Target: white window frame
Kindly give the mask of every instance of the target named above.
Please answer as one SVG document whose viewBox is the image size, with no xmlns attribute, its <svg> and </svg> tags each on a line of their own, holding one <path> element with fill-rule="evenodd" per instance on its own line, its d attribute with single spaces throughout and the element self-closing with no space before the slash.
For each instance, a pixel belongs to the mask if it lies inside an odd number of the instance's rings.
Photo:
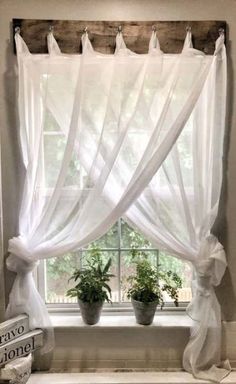
<svg viewBox="0 0 236 384">
<path fill-rule="evenodd" d="M 104 307 L 104 311 L 106 314 L 113 313 L 118 313 L 116 314 L 124 313 L 124 314 L 128 313 L 132 310 L 132 306 L 130 302 L 121 302 L 121 256 L 122 252 L 128 252 L 133 248 L 126 248 L 121 246 L 121 218 L 118 221 L 118 246 L 115 248 L 101 248 L 101 251 L 112 252 L 117 252 L 118 258 L 118 280 L 119 302 L 115 302 L 111 304 L 105 303 Z M 37 281 L 38 289 L 44 301 L 46 297 L 46 280 L 45 276 L 46 270 L 46 260 L 42 260 L 39 265 L 37 271 Z M 78 312 L 78 305 L 75 303 L 46 303 L 48 310 L 53 313 Z M 190 302 L 179 302 L 179 306 L 177 307 L 171 302 L 166 302 L 163 308 L 164 311 L 184 311 L 189 303 Z M 140 251 L 151 252 L 155 251 L 157 254 L 157 263 L 158 265 L 159 250 L 155 248 L 136 248 Z"/>
<path fill-rule="evenodd" d="M 131 311 L 132 307 L 131 303 L 125 302 L 121 302 L 120 297 L 121 292 L 120 288 L 121 280 L 121 253 L 125 251 L 130 251 L 132 248 L 125 248 L 121 247 L 121 219 L 118 220 L 118 246 L 114 248 L 106 248 L 100 250 L 108 252 L 111 251 L 117 252 L 118 256 L 118 287 L 119 301 L 111 304 L 105 302 L 104 308 L 104 312 L 108 314 L 111 313 L 126 313 Z M 36 274 L 36 279 L 39 292 L 44 301 L 46 297 L 46 280 L 45 276 L 46 266 L 46 260 L 42 260 L 39 265 Z M 78 306 L 74 303 L 60 303 L 62 304 L 54 303 L 52 304 L 46 303 L 49 312 L 63 313 L 68 312 L 78 312 Z M 171 302 L 166 302 L 163 311 L 184 311 L 189 303 L 190 302 L 179 302 L 179 306 L 177 307 Z M 79 188 L 65 188 L 63 192 L 64 196 L 69 198 L 79 191 L 82 186 L 82 179 Z M 65 135 L 60 131 L 53 130 L 44 131 L 44 136 L 56 136 Z M 150 252 L 153 251 L 157 252 L 157 264 L 158 262 L 158 256 L 159 250 L 155 248 L 137 248 L 137 250 Z M 44 188 L 44 197 L 50 196 L 52 192 L 52 188 L 48 187 L 49 188 Z M 168 191 L 164 190 L 163 195 L 168 199 Z M 42 151 L 43 163 L 44 161 L 44 145 L 43 147 L 43 153 Z"/>
</svg>

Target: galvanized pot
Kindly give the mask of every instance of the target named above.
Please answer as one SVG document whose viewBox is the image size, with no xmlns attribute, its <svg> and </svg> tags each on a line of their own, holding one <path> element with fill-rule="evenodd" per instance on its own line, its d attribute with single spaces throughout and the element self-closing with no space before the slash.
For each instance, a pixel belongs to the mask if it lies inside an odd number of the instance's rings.
<svg viewBox="0 0 236 384">
<path fill-rule="evenodd" d="M 133 307 L 136 319 L 136 322 L 139 324 L 146 325 L 150 325 L 153 321 L 153 320 L 158 303 L 158 301 L 154 301 L 146 303 L 134 300 L 132 297 L 131 300 Z"/>
<path fill-rule="evenodd" d="M 93 325 L 97 323 L 98 322 L 100 318 L 101 312 L 104 302 L 96 302 L 92 303 L 84 302 L 79 299 L 78 298 L 78 302 L 80 309 L 82 318 L 84 322 L 85 323 L 89 325 Z"/>
</svg>

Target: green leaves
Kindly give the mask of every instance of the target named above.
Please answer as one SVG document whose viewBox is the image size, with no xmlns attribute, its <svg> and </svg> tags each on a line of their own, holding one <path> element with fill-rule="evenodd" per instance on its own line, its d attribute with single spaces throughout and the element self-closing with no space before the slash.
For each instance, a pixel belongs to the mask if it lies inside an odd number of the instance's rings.
<svg viewBox="0 0 236 384">
<path fill-rule="evenodd" d="M 104 268 L 103 273 L 106 274 L 110 268 L 111 267 L 111 263 L 112 261 L 110 257 L 107 263 Z"/>
<path fill-rule="evenodd" d="M 110 298 L 111 296 L 111 289 L 107 282 L 115 275 L 108 273 L 112 262 L 111 257 L 103 267 L 103 263 L 101 250 L 97 247 L 92 247 L 89 251 L 89 253 L 86 259 L 86 266 L 83 268 L 75 270 L 70 279 L 78 283 L 75 287 L 68 290 L 66 295 L 70 297 L 78 297 L 81 301 L 92 303 L 97 302 L 101 302 L 105 301 L 111 302 Z"/>
<path fill-rule="evenodd" d="M 138 253 L 138 256 L 135 260 L 136 268 L 136 274 L 129 277 L 128 280 L 130 286 L 127 292 L 128 298 L 132 297 L 134 299 L 145 303 L 155 301 L 157 301 L 162 307 L 164 304 L 163 291 L 167 292 L 174 301 L 175 305 L 178 306 L 178 289 L 182 287 L 182 281 L 180 277 L 175 273 L 171 271 L 163 272 L 159 271 L 157 267 L 152 266 L 150 262 L 147 259 L 145 253 L 142 259 Z"/>
</svg>

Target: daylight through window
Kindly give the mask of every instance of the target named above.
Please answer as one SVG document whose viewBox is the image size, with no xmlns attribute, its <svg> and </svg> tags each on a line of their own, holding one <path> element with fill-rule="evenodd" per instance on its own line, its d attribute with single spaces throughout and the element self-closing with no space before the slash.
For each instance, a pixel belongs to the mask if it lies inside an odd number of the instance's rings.
<svg viewBox="0 0 236 384">
<path fill-rule="evenodd" d="M 90 248 L 96 246 L 101 250 L 104 262 L 111 257 L 112 261 L 111 273 L 116 276 L 111 279 L 112 299 L 113 304 L 123 304 L 129 302 L 126 292 L 127 290 L 127 277 L 134 273 L 135 269 L 135 265 L 132 259 L 132 248 L 142 256 L 148 258 L 151 263 L 164 271 L 170 270 L 177 273 L 183 279 L 183 286 L 179 293 L 179 301 L 184 303 L 191 301 L 191 289 L 192 271 L 191 266 L 187 263 L 177 259 L 170 255 L 158 250 L 146 239 L 138 232 L 134 230 L 126 223 L 121 218 L 104 236 L 84 249 L 78 250 L 77 252 L 69 253 L 59 258 L 48 259 L 41 262 L 38 272 L 39 291 L 47 304 L 67 304 L 76 303 L 76 298 L 71 298 L 66 296 L 66 292 L 73 284 L 68 281 L 75 268 L 83 267 Z M 66 142 L 66 136 L 53 116 L 48 109 L 45 118 L 45 124 L 43 148 L 43 159 L 45 172 L 43 183 L 45 190 L 45 198 L 48 199 L 51 195 L 53 186 L 55 185 L 60 169 L 60 164 L 64 153 Z M 69 207 L 73 198 L 74 194 L 83 192 L 84 199 L 90 188 L 92 188 L 87 179 L 87 175 L 85 170 L 77 160 L 72 158 L 69 167 L 69 171 L 65 186 L 63 190 L 63 200 L 64 208 Z M 189 163 L 189 144 L 185 137 L 189 132 L 189 128 L 183 136 L 182 150 L 184 155 L 186 172 L 192 166 Z M 137 149 L 144 138 L 137 133 L 134 133 L 134 138 L 137 142 Z M 170 303 L 171 299 L 166 295 L 165 300 Z M 159 172 L 160 178 L 160 184 L 162 181 L 162 172 Z M 128 160 L 132 162 L 132 158 Z"/>
<path fill-rule="evenodd" d="M 68 254 L 61 258 L 53 258 L 44 261 L 41 267 L 41 272 L 44 276 L 44 289 L 40 289 L 44 295 L 45 301 L 49 304 L 62 304 L 77 303 L 76 298 L 70 298 L 66 296 L 67 289 L 74 285 L 72 281 L 71 285 L 68 281 L 75 268 L 81 267 L 86 261 L 86 256 L 91 248 L 95 246 L 100 248 L 105 262 L 110 256 L 112 259 L 112 265 L 111 272 L 116 276 L 111 279 L 112 299 L 113 304 L 120 304 L 129 302 L 126 294 L 127 286 L 127 277 L 131 275 L 135 270 L 135 266 L 132 260 L 132 256 L 131 252 L 134 248 L 140 254 L 149 259 L 152 264 L 164 271 L 170 270 L 180 275 L 183 280 L 183 287 L 179 292 L 179 302 L 187 302 L 191 300 L 191 290 L 190 286 L 192 277 L 192 270 L 190 265 L 160 251 L 154 248 L 151 243 L 147 240 L 139 233 L 135 231 L 126 223 L 121 218 L 104 236 L 84 249 Z M 165 298 L 168 304 L 172 301 L 167 295 Z"/>
</svg>

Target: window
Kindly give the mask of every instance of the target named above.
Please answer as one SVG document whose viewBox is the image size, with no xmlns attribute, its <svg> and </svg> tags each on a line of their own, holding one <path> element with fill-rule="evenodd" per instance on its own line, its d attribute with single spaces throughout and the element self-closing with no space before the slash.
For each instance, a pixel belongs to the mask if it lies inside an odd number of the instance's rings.
<svg viewBox="0 0 236 384">
<path fill-rule="evenodd" d="M 157 266 L 163 270 L 171 270 L 179 274 L 183 280 L 183 287 L 179 293 L 179 298 L 180 302 L 189 302 L 191 299 L 191 290 L 190 286 L 192 277 L 192 270 L 189 264 L 177 259 L 158 250 L 146 239 L 139 233 L 135 231 L 126 223 L 121 218 L 104 236 L 88 247 L 73 253 L 69 253 L 60 258 L 53 258 L 42 261 L 39 268 L 38 273 L 39 290 L 46 303 L 50 305 L 59 304 L 61 305 L 76 304 L 76 299 L 67 297 L 66 292 L 73 284 L 68 281 L 74 269 L 82 266 L 85 260 L 89 247 L 96 245 L 101 249 L 104 259 L 112 258 L 112 273 L 116 276 L 111 280 L 112 298 L 113 305 L 121 306 L 126 305 L 129 301 L 126 295 L 127 281 L 127 277 L 134 272 L 135 268 L 134 264 L 132 263 L 131 250 L 133 246 L 139 251 L 145 252 L 152 264 Z M 66 143 L 65 133 L 61 131 L 60 127 L 48 109 L 45 118 L 45 123 L 43 153 L 43 159 L 46 171 L 44 177 L 45 197 L 46 199 L 52 194 L 52 187 L 57 179 L 60 168 L 60 162 L 64 152 Z M 70 164 L 70 169 L 63 192 L 63 198 L 70 204 L 70 198 L 75 193 L 82 190 L 86 195 L 86 189 L 92 187 L 87 184 L 87 176 L 85 170 L 73 158 Z M 169 297 L 165 297 L 167 302 L 171 301 Z M 184 155 L 187 161 L 188 152 Z"/>
<path fill-rule="evenodd" d="M 134 246 L 139 251 L 143 251 L 153 265 L 156 265 L 163 270 L 171 270 L 178 273 L 183 278 L 183 287 L 179 293 L 180 302 L 188 302 L 191 298 L 191 291 L 190 286 L 192 271 L 190 265 L 160 251 L 153 247 L 151 243 L 147 240 L 139 233 L 135 231 L 121 219 L 104 235 L 104 236 L 92 244 L 97 246 L 102 250 L 102 254 L 105 260 L 112 257 L 112 267 L 111 272 L 116 276 L 111 279 L 112 297 L 112 301 L 114 305 L 122 305 L 129 302 L 126 295 L 127 277 L 134 272 L 135 268 L 134 264 L 132 263 L 131 250 Z M 68 283 L 68 280 L 74 269 L 83 265 L 89 246 L 76 252 L 68 254 L 61 258 L 54 258 L 42 261 L 39 271 L 40 290 L 47 304 L 75 304 L 77 299 L 66 297 L 66 291 L 73 283 Z M 171 300 L 166 296 L 166 302 Z"/>
</svg>

